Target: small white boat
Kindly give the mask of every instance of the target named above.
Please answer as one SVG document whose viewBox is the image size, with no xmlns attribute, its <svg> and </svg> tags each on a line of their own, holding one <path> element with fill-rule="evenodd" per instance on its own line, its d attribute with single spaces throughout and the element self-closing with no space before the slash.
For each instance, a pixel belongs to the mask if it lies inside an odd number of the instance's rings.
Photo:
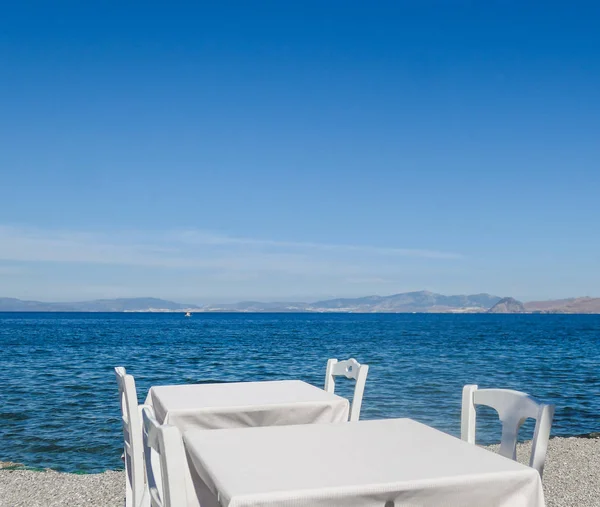
<svg viewBox="0 0 600 507">
<path fill-rule="evenodd" d="M 191 313 L 190 312 L 186 312 L 185 317 L 191 317 Z"/>
</svg>

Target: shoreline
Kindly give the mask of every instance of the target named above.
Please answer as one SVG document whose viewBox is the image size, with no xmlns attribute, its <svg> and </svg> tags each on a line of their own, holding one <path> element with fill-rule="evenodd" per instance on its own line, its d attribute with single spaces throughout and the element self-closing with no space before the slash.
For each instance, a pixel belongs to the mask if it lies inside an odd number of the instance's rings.
<svg viewBox="0 0 600 507">
<path fill-rule="evenodd" d="M 107 469 L 101 472 L 84 472 L 80 471 L 74 472 L 65 472 L 49 468 L 41 468 L 10 461 L 5 462 L 0 460 L 0 471 L 23 470 L 33 472 L 52 472 L 61 474 L 84 475 L 96 475 L 111 472 L 119 473 L 124 471 L 124 468 L 116 469 Z M 568 436 L 550 436 L 550 442 L 556 439 L 563 440 L 573 439 L 590 440 L 600 440 L 600 432 L 592 432 Z M 528 441 L 519 442 L 519 446 L 523 446 L 530 445 L 531 441 L 527 440 Z M 483 447 L 493 449 L 498 445 L 496 444 L 483 446 Z"/>
<path fill-rule="evenodd" d="M 0 507 L 120 507 L 124 504 L 125 484 L 125 472 L 111 470 L 99 473 L 88 474 L 59 472 L 49 469 L 33 470 L 13 462 L 0 462 L 0 491 L 4 492 L 0 498 Z M 544 491 L 546 499 L 546 507 L 597 507 L 600 496 L 600 482 L 597 478 L 600 474 L 600 433 L 592 433 L 581 436 L 563 437 L 555 437 L 550 440 L 543 480 Z M 518 444 L 517 451 L 518 460 L 527 465 L 531 449 L 531 441 Z M 485 447 L 491 451 L 497 450 L 498 445 Z M 9 466 L 3 469 L 1 465 Z"/>
</svg>

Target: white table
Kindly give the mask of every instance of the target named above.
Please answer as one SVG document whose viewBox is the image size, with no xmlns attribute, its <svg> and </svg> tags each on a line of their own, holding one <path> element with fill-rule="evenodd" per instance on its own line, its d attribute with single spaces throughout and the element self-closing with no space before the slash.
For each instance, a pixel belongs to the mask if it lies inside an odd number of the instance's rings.
<svg viewBox="0 0 600 507">
<path fill-rule="evenodd" d="M 157 421 L 161 424 L 169 424 L 177 426 L 182 432 L 189 429 L 219 429 L 298 424 L 342 422 L 348 421 L 349 405 L 348 400 L 301 381 L 291 380 L 289 381 L 278 381 L 157 386 L 150 389 L 145 403 L 153 407 Z"/>
<path fill-rule="evenodd" d="M 352 423 L 270 427 L 211 431 L 187 431 L 183 436 L 195 488 L 188 496 L 207 489 L 214 498 L 204 505 L 214 505 L 217 499 L 222 507 L 323 507 L 328 506 L 393 507 L 544 507 L 544 500 L 540 475 L 533 469 L 409 419 L 390 419 Z"/>
</svg>

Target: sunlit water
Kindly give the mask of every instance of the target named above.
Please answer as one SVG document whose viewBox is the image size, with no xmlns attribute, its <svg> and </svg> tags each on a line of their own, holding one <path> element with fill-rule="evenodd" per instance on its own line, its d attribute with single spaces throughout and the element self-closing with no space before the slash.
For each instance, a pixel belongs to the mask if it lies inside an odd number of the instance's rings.
<svg viewBox="0 0 600 507">
<path fill-rule="evenodd" d="M 361 413 L 363 418 L 409 417 L 458 436 L 460 428 L 461 387 L 466 383 L 523 390 L 557 406 L 553 435 L 571 435 L 600 431 L 600 316 L 520 315 L 199 314 L 187 319 L 181 314 L 0 314 L 0 460 L 60 470 L 96 472 L 121 467 L 122 440 L 117 391 L 113 367 L 122 365 L 136 377 L 140 402 L 153 384 L 289 379 L 301 379 L 322 387 L 328 357 L 353 358 L 371 365 Z M 483 410 L 478 421 L 478 440 L 487 443 L 499 440 L 499 423 L 490 411 Z M 522 436 L 532 431 L 528 424 Z"/>
</svg>

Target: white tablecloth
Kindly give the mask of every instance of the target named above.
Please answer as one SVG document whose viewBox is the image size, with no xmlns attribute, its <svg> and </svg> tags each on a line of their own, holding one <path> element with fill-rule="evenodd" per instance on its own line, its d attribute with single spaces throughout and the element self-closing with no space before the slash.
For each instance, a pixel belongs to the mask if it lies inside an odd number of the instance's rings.
<svg viewBox="0 0 600 507">
<path fill-rule="evenodd" d="M 150 389 L 145 403 L 153 407 L 158 423 L 175 425 L 182 431 L 189 429 L 218 429 L 297 424 L 343 422 L 348 420 L 349 404 L 348 400 L 301 381 L 279 381 L 159 386 Z"/>
<path fill-rule="evenodd" d="M 544 501 L 541 480 L 537 471 L 409 419 L 390 419 L 339 424 L 269 427 L 205 432 L 192 430 L 183 434 L 184 442 L 197 492 L 208 488 L 223 507 L 330 507 L 334 506 L 371 507 L 544 507 Z"/>
</svg>

